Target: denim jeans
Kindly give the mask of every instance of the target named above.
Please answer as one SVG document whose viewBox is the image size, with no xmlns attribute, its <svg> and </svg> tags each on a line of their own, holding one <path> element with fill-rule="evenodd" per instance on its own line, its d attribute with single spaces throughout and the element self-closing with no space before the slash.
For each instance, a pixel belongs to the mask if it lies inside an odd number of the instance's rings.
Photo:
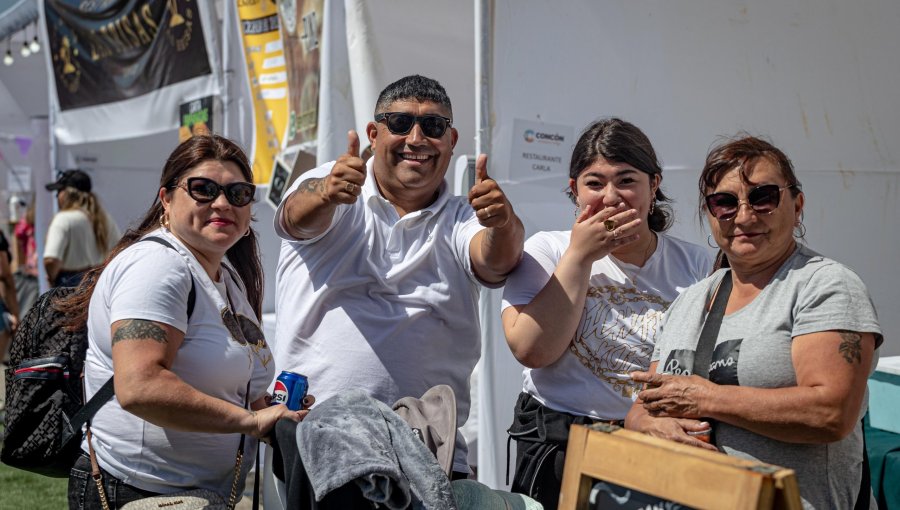
<svg viewBox="0 0 900 510">
<path fill-rule="evenodd" d="M 68 502 L 70 510 L 103 510 L 97 486 L 91 475 L 91 463 L 87 454 L 82 453 L 70 472 L 68 487 Z M 123 483 L 101 468 L 101 472 L 103 476 L 103 484 L 110 509 L 117 509 L 129 502 L 159 494 L 143 490 Z"/>
</svg>

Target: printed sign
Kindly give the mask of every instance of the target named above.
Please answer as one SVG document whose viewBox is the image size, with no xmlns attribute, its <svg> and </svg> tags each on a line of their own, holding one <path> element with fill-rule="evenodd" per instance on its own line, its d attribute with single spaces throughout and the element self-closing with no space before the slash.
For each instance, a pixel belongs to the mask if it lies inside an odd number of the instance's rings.
<svg viewBox="0 0 900 510">
<path fill-rule="evenodd" d="M 251 161 L 255 183 L 264 184 L 270 180 L 275 158 L 282 148 L 281 142 L 286 129 L 288 104 L 288 84 L 284 50 L 280 33 L 278 7 L 272 0 L 236 0 L 238 9 L 250 90 L 253 103 L 255 131 Z"/>
<path fill-rule="evenodd" d="M 266 196 L 266 200 L 273 208 L 277 209 L 283 197 L 284 193 L 292 181 L 291 178 L 291 168 L 285 163 L 281 157 L 277 157 L 272 171 Z"/>
<path fill-rule="evenodd" d="M 289 113 L 287 130 L 284 137 L 284 147 L 300 146 L 307 149 L 315 142 L 317 134 L 320 72 L 320 50 L 322 34 L 323 0 L 279 0 L 278 4 L 281 23 L 281 30 L 289 91 L 288 102 Z"/>
<path fill-rule="evenodd" d="M 110 103 L 139 96 L 166 86 L 211 73 L 203 31 L 195 0 L 108 0 L 100 2 L 77 0 L 45 0 L 44 6 L 51 63 L 60 111 Z"/>
<path fill-rule="evenodd" d="M 510 179 L 514 181 L 522 181 L 538 178 L 542 178 L 555 174 L 568 175 L 568 168 L 572 149 L 576 140 L 573 127 L 565 125 L 537 122 L 520 119 L 514 119 L 513 132 L 512 152 L 510 160 Z"/>
<path fill-rule="evenodd" d="M 208 135 L 215 132 L 214 121 L 217 117 L 214 113 L 215 98 L 212 96 L 206 96 L 186 103 L 182 103 L 179 107 L 179 117 L 180 121 L 179 134 L 179 143 L 183 142 L 193 136 L 200 135 Z"/>
</svg>

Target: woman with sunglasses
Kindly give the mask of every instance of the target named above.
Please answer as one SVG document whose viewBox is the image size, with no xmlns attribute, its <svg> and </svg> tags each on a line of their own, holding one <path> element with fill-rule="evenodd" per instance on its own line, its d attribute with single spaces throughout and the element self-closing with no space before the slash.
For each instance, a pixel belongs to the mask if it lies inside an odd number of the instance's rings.
<svg viewBox="0 0 900 510">
<path fill-rule="evenodd" d="M 538 499 L 546 508 L 557 508 L 569 426 L 600 421 L 621 424 L 632 404 L 636 388 L 629 377 L 629 372 L 648 368 L 662 315 L 681 290 L 704 278 L 711 269 L 711 258 L 706 250 L 663 233 L 672 224 L 672 213 L 660 188 L 662 168 L 647 136 L 633 124 L 612 117 L 591 124 L 583 133 L 573 149 L 567 193 L 576 206 L 574 224 L 569 232 L 539 232 L 526 241 L 524 259 L 510 276 L 504 289 L 502 319 L 507 341 L 515 357 L 525 366 L 523 390 L 516 403 L 510 436 L 517 441 L 517 464 L 512 489 Z"/>
<path fill-rule="evenodd" d="M 105 264 L 90 272 L 77 290 L 61 303 L 76 327 L 87 325 L 89 341 L 84 370 L 85 394 L 88 399 L 113 375 L 115 394 L 94 416 L 69 480 L 69 508 L 101 508 L 100 492 L 91 475 L 94 465 L 102 473 L 105 496 L 111 509 L 140 498 L 198 488 L 213 491 L 227 502 L 234 487 L 241 488 L 255 456 L 256 443 L 243 437 L 264 438 L 280 417 L 299 421 L 306 411 L 289 411 L 285 405 L 267 407 L 266 391 L 275 374 L 273 360 L 259 327 L 263 280 L 255 234 L 250 225 L 254 188 L 249 161 L 237 144 L 218 136 L 196 136 L 179 145 L 166 161 L 152 205 L 138 225 L 126 233 Z M 242 462 L 237 463 L 242 444 Z"/>
<path fill-rule="evenodd" d="M 882 334 L 871 299 L 861 279 L 848 268 L 798 243 L 795 237 L 802 232 L 802 215 L 805 198 L 790 161 L 780 149 L 753 136 L 724 142 L 709 153 L 699 182 L 703 205 L 714 238 L 729 265 L 684 292 L 670 308 L 648 372 L 632 373 L 635 382 L 647 384 L 627 417 L 627 427 L 680 442 L 795 469 L 805 508 L 855 508 L 877 508 L 870 496 L 861 420 L 867 409 L 866 382 L 875 367 Z M 686 433 L 692 430 L 684 425 L 699 419 L 713 423 L 712 443 L 707 445 Z M 697 346 L 706 321 L 719 322 L 717 334 L 711 333 L 707 352 Z M 717 295 L 724 303 L 724 315 L 719 321 L 707 318 L 707 311 Z"/>
</svg>

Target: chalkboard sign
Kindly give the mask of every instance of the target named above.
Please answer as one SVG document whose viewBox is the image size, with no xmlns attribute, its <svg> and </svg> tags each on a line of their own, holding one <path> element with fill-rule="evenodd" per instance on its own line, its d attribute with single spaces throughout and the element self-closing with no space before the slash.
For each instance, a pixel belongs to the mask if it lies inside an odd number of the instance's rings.
<svg viewBox="0 0 900 510">
<path fill-rule="evenodd" d="M 645 435 L 613 426 L 599 424 L 588 427 L 573 425 L 570 430 L 559 505 L 559 510 L 613 509 L 620 510 L 745 509 L 749 510 L 782 509 L 801 510 L 799 491 L 793 470 L 737 458 Z"/>
</svg>

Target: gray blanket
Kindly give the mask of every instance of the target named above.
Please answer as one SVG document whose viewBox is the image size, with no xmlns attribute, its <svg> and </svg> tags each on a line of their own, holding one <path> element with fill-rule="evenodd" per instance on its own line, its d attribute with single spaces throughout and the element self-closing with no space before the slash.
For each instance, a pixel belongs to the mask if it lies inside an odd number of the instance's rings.
<svg viewBox="0 0 900 510">
<path fill-rule="evenodd" d="M 358 485 L 366 498 L 393 510 L 407 509 L 457 509 L 449 480 L 434 456 L 403 420 L 386 405 L 357 390 L 352 390 L 317 404 L 297 428 L 297 439 L 300 456 L 305 467 L 317 501 L 333 490 L 353 481 Z"/>
</svg>

